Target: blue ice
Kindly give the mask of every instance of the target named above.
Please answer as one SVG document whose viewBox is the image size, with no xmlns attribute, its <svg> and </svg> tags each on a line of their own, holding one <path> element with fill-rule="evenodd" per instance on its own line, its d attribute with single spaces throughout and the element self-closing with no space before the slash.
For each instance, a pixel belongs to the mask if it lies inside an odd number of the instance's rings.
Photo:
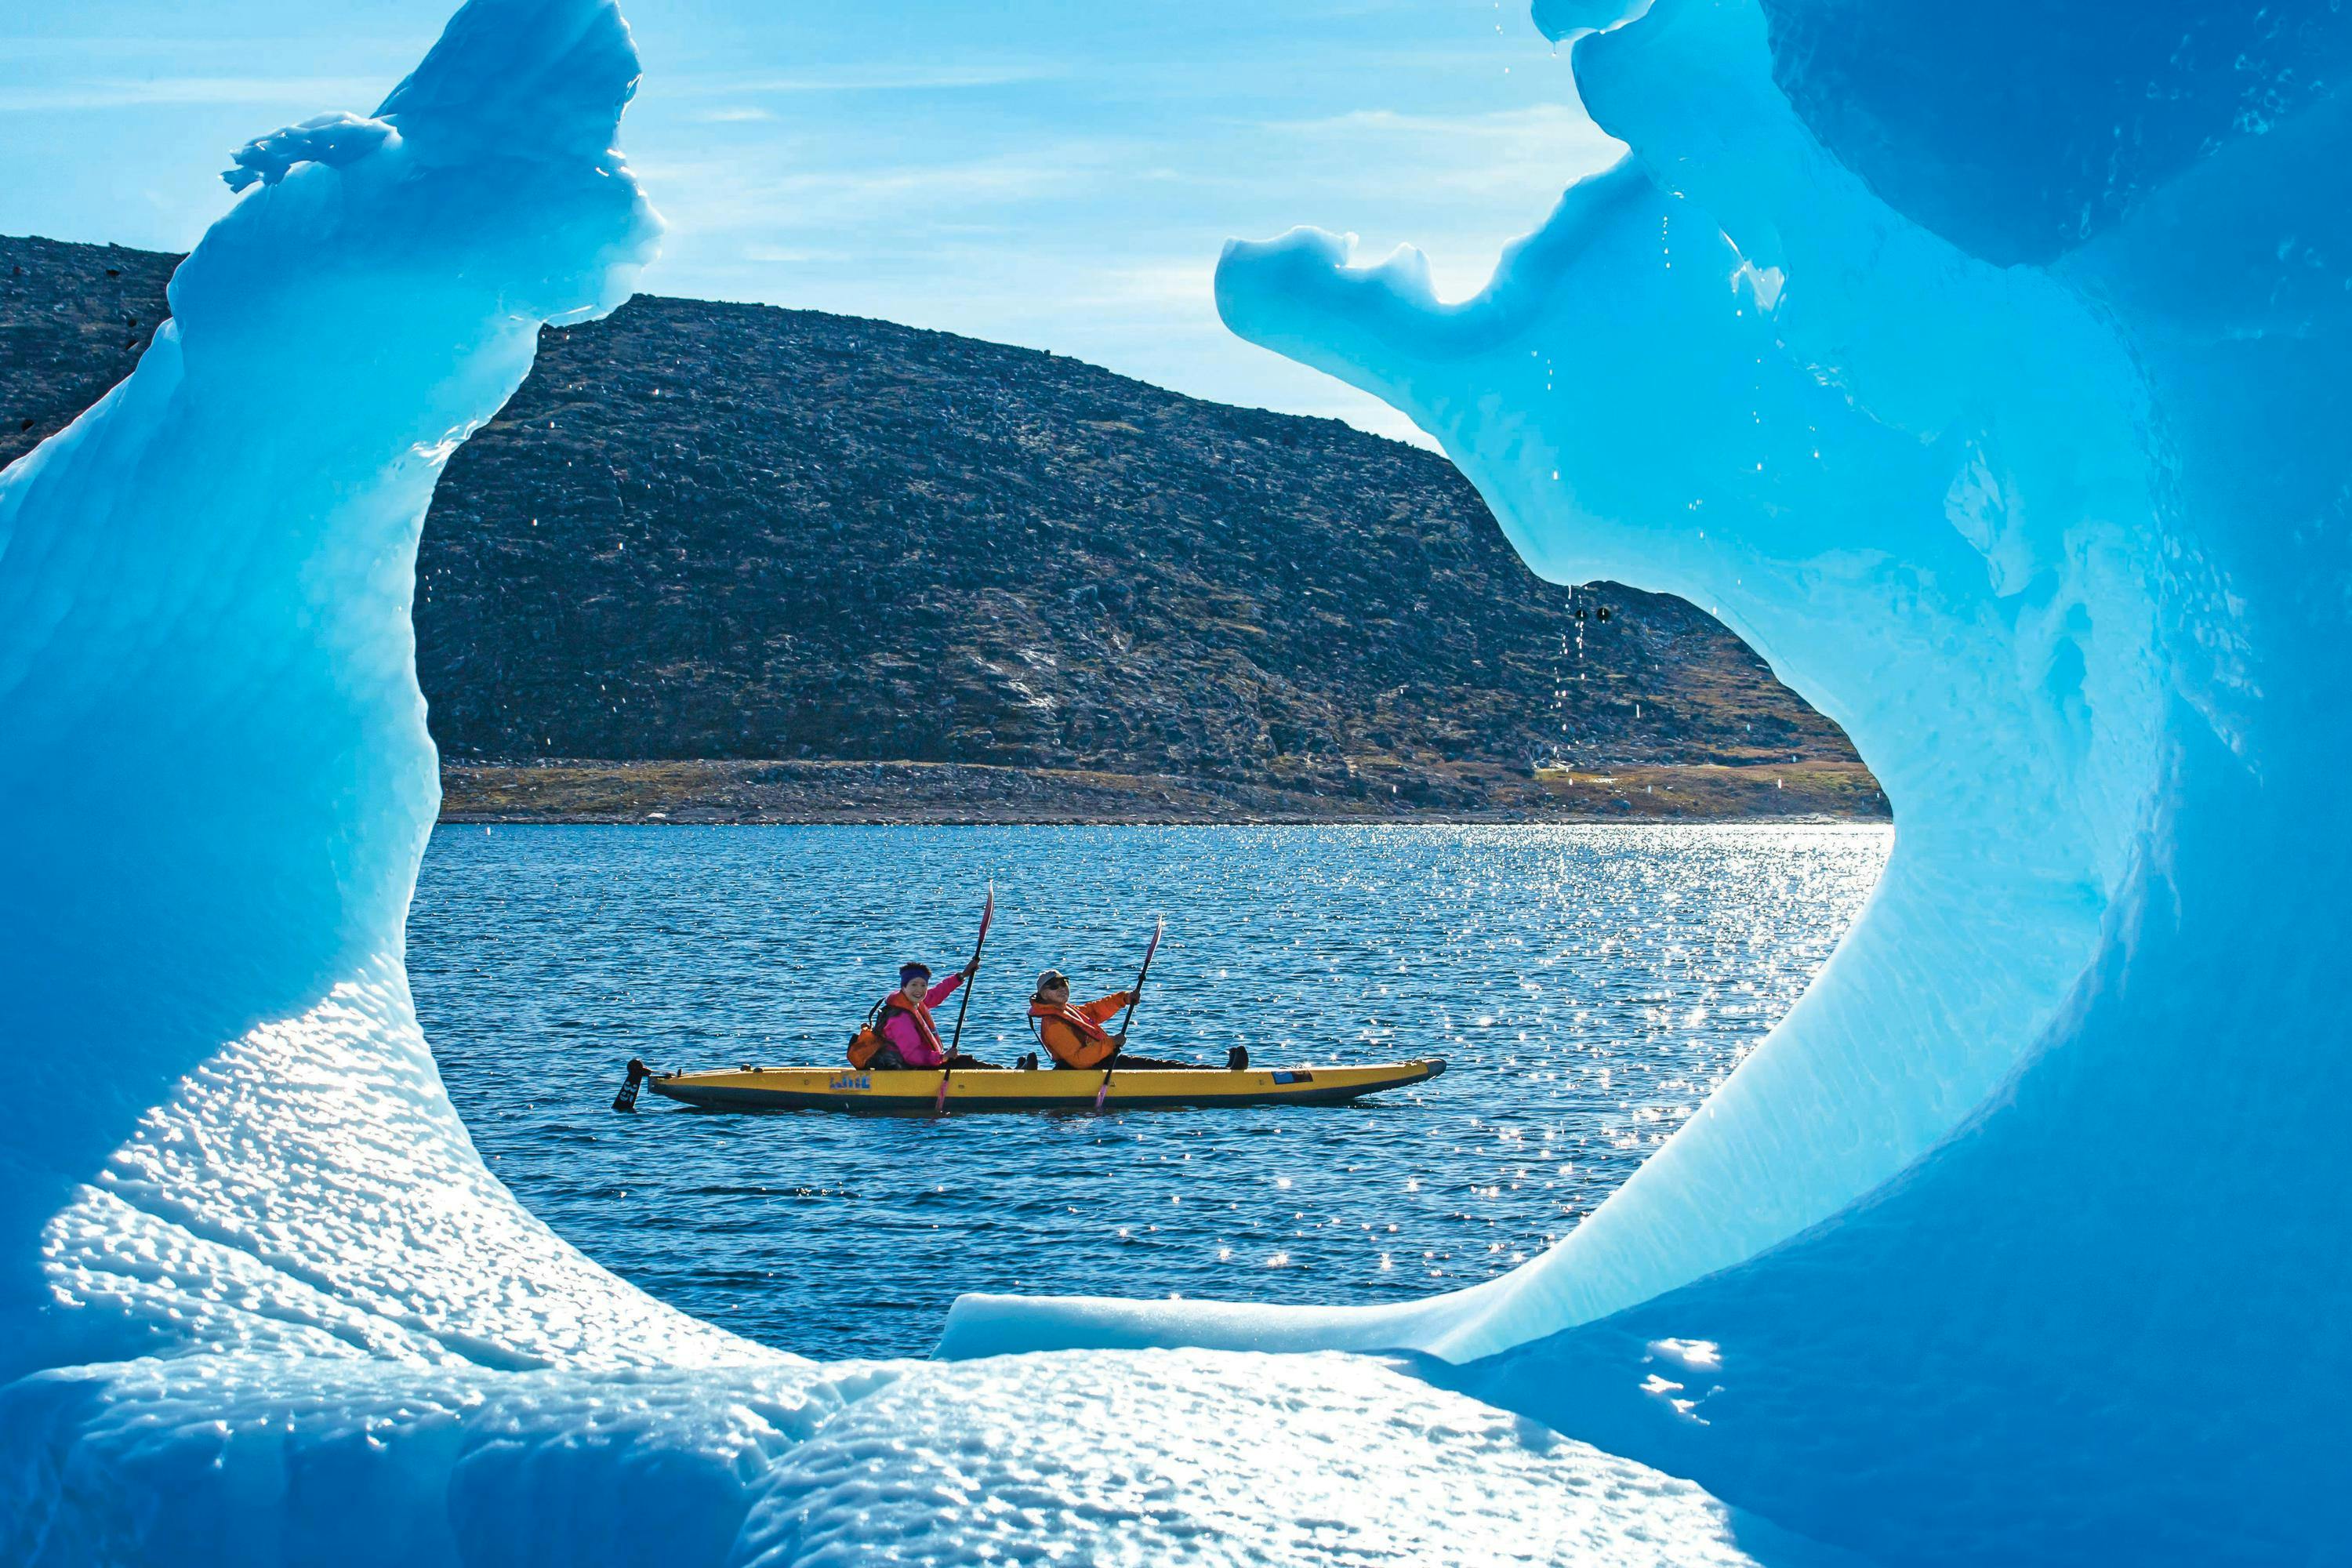
<svg viewBox="0 0 2352 1568">
<path fill-rule="evenodd" d="M 2351 1085 L 2333 952 L 2345 939 L 2349 461 L 2344 437 L 2352 293 L 2341 80 L 2352 34 L 2337 7 L 1934 8 L 1662 0 L 1646 7 L 1539 4 L 1596 121 L 1630 149 L 1618 167 L 1578 184 L 1471 301 L 1439 304 L 1412 253 L 1358 267 L 1342 239 L 1312 230 L 1227 248 L 1217 299 L 1234 331 L 1385 397 L 1433 435 L 1478 486 L 1530 564 L 1561 582 L 1607 575 L 1679 593 L 1717 612 L 1854 736 L 1895 801 L 1899 839 L 1885 881 L 1810 994 L 1681 1133 L 1563 1244 L 1506 1279 L 1411 1308 L 1349 1312 L 968 1299 L 950 1324 L 950 1348 L 1164 1342 L 1418 1348 L 1451 1363 L 1441 1378 L 1884 1562 L 2323 1562 L 2344 1550 L 2329 1476 L 2341 1467 L 2352 1363 L 2327 1325 L 2352 1304 L 2341 1109 Z"/>
<path fill-rule="evenodd" d="M 1883 885 L 1809 994 L 1687 1126 L 1561 1246 L 1487 1286 L 1383 1310 L 966 1299 L 932 1363 L 814 1364 L 667 1310 L 594 1266 L 520 1207 L 475 1156 L 413 1019 L 401 926 L 437 788 L 407 629 L 415 535 L 444 460 L 520 383 L 542 322 L 585 320 L 625 299 L 658 226 L 614 143 L 638 68 L 618 12 L 601 0 L 475 0 L 386 102 L 260 137 L 232 162 L 239 199 L 173 279 L 173 318 L 126 384 L 0 479 L 0 1039 L 21 1113 L 0 1159 L 0 1549 L 6 1563 L 798 1563 L 1085 1556 L 1173 1561 L 2315 1563 L 2333 1554 L 2352 1363 L 2333 1325 L 2352 1300 L 2337 952 L 2347 939 L 2347 342 L 2352 342 L 2343 79 L 2352 26 L 2334 5 L 1897 8 L 1835 0 L 1538 0 L 1621 164 L 1575 185 L 1471 301 L 1439 304 L 1412 252 L 1367 268 L 1318 231 L 1228 247 L 1217 302 L 1236 331 L 1386 397 L 1444 445 L 1539 573 L 1673 590 L 1719 614 L 1855 737 L 1895 799 L 1901 834 Z"/>
</svg>

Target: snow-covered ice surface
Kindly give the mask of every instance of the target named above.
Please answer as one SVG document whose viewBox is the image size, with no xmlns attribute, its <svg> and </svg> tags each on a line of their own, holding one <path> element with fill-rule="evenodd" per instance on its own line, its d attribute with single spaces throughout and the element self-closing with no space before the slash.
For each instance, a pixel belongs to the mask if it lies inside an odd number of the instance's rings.
<svg viewBox="0 0 2352 1568">
<path fill-rule="evenodd" d="M 0 1480 L 19 1495 L 0 1546 L 10 1563 L 355 1563 L 853 1565 L 893 1562 L 1507 1565 L 1572 1562 L 1601 1568 L 1836 1568 L 1855 1561 L 1726 1509 L 1701 1490 L 1367 1358 L 1158 1351 L 1053 1354 L 986 1362 L 561 1373 L 208 1355 L 37 1375 L 0 1394 Z"/>
<path fill-rule="evenodd" d="M 541 321 L 584 319 L 624 299 L 657 226 L 613 142 L 637 64 L 616 11 L 601 0 L 477 0 L 374 115 L 329 114 L 253 142 L 228 175 L 245 194 L 174 279 L 174 318 L 127 384 L 0 479 L 0 997 L 14 1116 L 0 1163 L 0 1563 L 1708 1562 L 2323 1562 L 2336 1554 L 2352 1360 L 2332 1325 L 2352 1302 L 2340 992 L 2347 864 L 2347 18 L 2336 5 L 1902 7 L 1835 0 L 1538 0 L 1624 163 L 1575 187 L 1474 301 L 1440 306 L 1410 252 L 1368 269 L 1314 231 L 1230 250 L 1217 289 L 1236 330 L 1388 396 L 1446 445 L 1540 572 L 1670 588 L 1717 611 L 1853 732 L 1896 801 L 1901 839 L 1874 900 L 1807 997 L 1688 1126 L 1559 1248 L 1487 1286 L 1400 1309 L 1285 1310 L 1183 1303 L 965 1301 L 935 1363 L 819 1365 L 757 1347 L 649 1300 L 563 1245 L 481 1168 L 416 1030 L 401 964 L 403 917 L 436 795 L 406 623 L 417 529 L 444 459 L 520 382 Z"/>
</svg>

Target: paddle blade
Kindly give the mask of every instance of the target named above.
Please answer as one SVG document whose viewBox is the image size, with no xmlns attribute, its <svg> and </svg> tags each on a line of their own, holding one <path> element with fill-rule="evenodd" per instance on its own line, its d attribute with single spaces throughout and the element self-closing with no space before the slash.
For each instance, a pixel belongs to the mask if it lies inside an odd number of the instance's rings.
<svg viewBox="0 0 2352 1568">
<path fill-rule="evenodd" d="M 625 1085 L 613 1100 L 613 1110 L 617 1112 L 633 1112 L 636 1106 L 640 1083 L 652 1073 L 641 1058 L 632 1058 L 627 1065 Z"/>
<path fill-rule="evenodd" d="M 944 1114 L 949 1089 L 950 1072 L 944 1068 L 935 1099 L 935 1114 Z"/>
<path fill-rule="evenodd" d="M 1098 1111 L 1103 1109 L 1109 1085 L 1108 1074 L 1104 1080 L 1098 1087 L 1094 1101 L 1094 1109 Z"/>
</svg>

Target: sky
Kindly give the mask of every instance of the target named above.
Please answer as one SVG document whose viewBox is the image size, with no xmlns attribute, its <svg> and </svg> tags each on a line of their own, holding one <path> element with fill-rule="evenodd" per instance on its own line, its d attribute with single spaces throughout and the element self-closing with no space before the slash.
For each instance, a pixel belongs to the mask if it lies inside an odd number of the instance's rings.
<svg viewBox="0 0 2352 1568">
<path fill-rule="evenodd" d="M 1617 152 L 1578 106 L 1568 64 L 1530 26 L 1520 0 L 625 0 L 646 71 L 621 143 L 671 227 L 646 290 L 859 314 L 1066 353 L 1193 395 L 1348 420 L 1397 438 L 1420 438 L 1402 416 L 1363 395 L 1233 337 L 1215 318 L 1210 279 L 1223 243 L 1307 224 L 1357 236 L 1367 261 L 1410 242 L 1428 254 L 1442 296 L 1475 293 L 1506 242 L 1538 225 L 1564 186 Z M 184 249 L 233 199 L 217 176 L 233 148 L 276 127 L 331 109 L 372 110 L 435 38 L 455 0 L 16 0 L 0 32 L 0 232 Z"/>
</svg>

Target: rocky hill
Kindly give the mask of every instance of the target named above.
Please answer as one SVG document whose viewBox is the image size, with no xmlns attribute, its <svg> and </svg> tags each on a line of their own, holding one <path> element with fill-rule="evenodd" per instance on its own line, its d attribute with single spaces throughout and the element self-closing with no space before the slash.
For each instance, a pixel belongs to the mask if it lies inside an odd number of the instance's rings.
<svg viewBox="0 0 2352 1568">
<path fill-rule="evenodd" d="M 1572 592 L 1533 578 L 1467 484 L 1443 458 L 1345 426 L 1192 400 L 1064 357 L 875 321 L 767 307 L 642 297 L 603 322 L 544 333 L 537 368 L 506 410 L 452 459 L 427 521 L 418 559 L 417 658 L 457 810 L 503 816 L 1003 816 L 1693 814 L 1885 811 L 1846 742 L 1717 623 L 1682 602 L 1604 584 Z M 20 456 L 126 374 L 164 315 L 170 256 L 22 238 L 0 243 L 0 462 Z"/>
</svg>

